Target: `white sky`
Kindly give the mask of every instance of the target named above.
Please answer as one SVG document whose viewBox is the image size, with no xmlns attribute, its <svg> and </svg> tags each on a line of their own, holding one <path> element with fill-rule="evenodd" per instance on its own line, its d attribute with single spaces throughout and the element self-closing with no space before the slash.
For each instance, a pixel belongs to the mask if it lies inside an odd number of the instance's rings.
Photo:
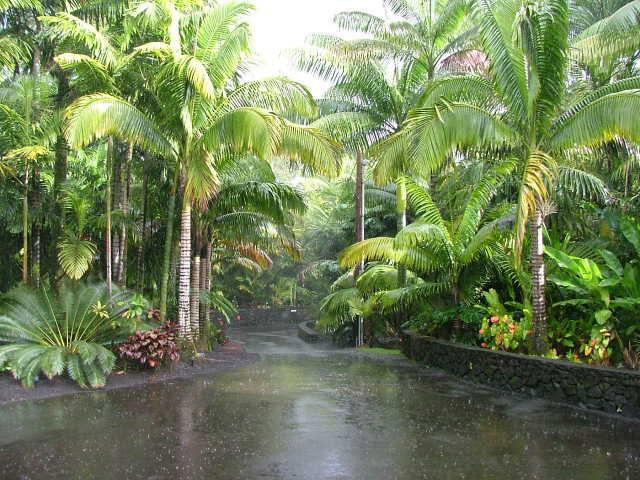
<svg viewBox="0 0 640 480">
<path fill-rule="evenodd" d="M 340 11 L 358 10 L 380 15 L 384 14 L 381 0 L 252 0 L 256 8 L 249 18 L 253 32 L 253 48 L 256 64 L 247 76 L 251 78 L 259 78 L 277 75 L 285 75 L 293 79 L 304 83 L 311 88 L 314 94 L 320 95 L 326 87 L 323 82 L 298 71 L 286 57 L 285 50 L 304 46 L 306 38 L 313 33 L 339 33 L 332 21 L 334 15 Z"/>
</svg>

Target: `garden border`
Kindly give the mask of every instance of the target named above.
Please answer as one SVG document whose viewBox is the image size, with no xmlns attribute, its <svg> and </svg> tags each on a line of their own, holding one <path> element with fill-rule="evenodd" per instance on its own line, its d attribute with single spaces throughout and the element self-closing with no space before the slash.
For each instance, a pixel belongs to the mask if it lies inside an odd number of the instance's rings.
<svg viewBox="0 0 640 480">
<path fill-rule="evenodd" d="M 302 322 L 297 325 L 297 334 L 300 339 L 307 343 L 319 343 L 327 338 L 312 327 L 316 321 L 310 320 Z"/>
<path fill-rule="evenodd" d="M 492 350 L 453 343 L 405 331 L 402 349 L 406 356 L 414 360 L 441 369 L 466 380 L 491 386 L 504 390 L 571 404 L 584 408 L 603 411 L 629 417 L 640 418 L 640 372 L 581 364 Z"/>
</svg>

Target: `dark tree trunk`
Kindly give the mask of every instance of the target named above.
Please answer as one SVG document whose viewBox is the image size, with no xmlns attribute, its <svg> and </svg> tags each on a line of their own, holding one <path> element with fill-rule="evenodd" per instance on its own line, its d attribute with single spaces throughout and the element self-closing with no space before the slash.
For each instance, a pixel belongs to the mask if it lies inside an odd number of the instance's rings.
<svg viewBox="0 0 640 480">
<path fill-rule="evenodd" d="M 112 227 L 111 223 L 112 221 L 111 215 L 112 211 L 112 174 L 113 152 L 114 149 L 113 138 L 109 136 L 107 147 L 106 172 L 107 172 L 106 193 L 106 221 L 105 244 L 106 278 L 107 290 L 110 297 L 112 293 L 112 245 L 111 241 Z"/>
<path fill-rule="evenodd" d="M 407 191 L 405 182 L 399 178 L 396 182 L 396 205 L 397 227 L 397 232 L 399 232 L 407 226 L 407 216 L 406 212 L 407 208 Z M 398 286 L 402 287 L 406 286 L 407 276 L 407 271 L 405 267 L 399 265 L 398 270 Z"/>
<path fill-rule="evenodd" d="M 29 242 L 28 238 L 29 224 L 29 166 L 28 162 L 25 162 L 25 170 L 23 179 L 24 185 L 24 194 L 22 208 L 23 209 L 22 216 L 22 226 L 23 230 L 22 241 L 22 281 L 25 285 L 29 283 Z"/>
<path fill-rule="evenodd" d="M 180 183 L 180 164 L 178 163 L 175 167 L 174 177 L 169 200 L 167 218 L 167 225 L 164 248 L 160 296 L 160 317 L 163 322 L 166 318 L 167 305 L 168 295 L 169 279 L 172 261 L 173 239 L 173 234 L 175 218 L 175 210 L 177 193 Z"/>
<path fill-rule="evenodd" d="M 363 241 L 365 237 L 364 219 L 365 213 L 364 171 L 365 164 L 362 152 L 356 151 L 356 174 L 355 197 L 355 217 L 356 241 Z M 356 347 L 364 345 L 364 332 L 365 328 L 362 316 L 357 317 L 357 332 Z M 364 262 L 362 259 L 354 271 L 354 280 L 356 280 L 364 269 Z"/>
<path fill-rule="evenodd" d="M 548 347 L 546 334 L 547 326 L 546 303 L 545 291 L 546 279 L 544 257 L 544 218 L 539 208 L 532 221 L 531 236 L 532 234 L 531 255 L 532 283 L 532 296 L 534 339 L 534 347 L 538 353 L 545 353 Z"/>
<path fill-rule="evenodd" d="M 47 251 L 47 259 L 49 274 L 52 279 L 57 277 L 58 270 L 57 247 L 59 241 L 64 231 L 66 219 L 66 212 L 62 200 L 62 190 L 67 178 L 67 169 L 69 148 L 63 134 L 59 131 L 55 147 L 53 198 L 50 213 L 53 220 L 51 230 L 51 237 Z M 52 70 L 52 74 L 56 78 L 58 85 L 58 89 L 55 103 L 57 108 L 61 110 L 65 107 L 70 88 L 68 77 L 66 73 L 58 67 Z"/>
<path fill-rule="evenodd" d="M 129 213 L 129 195 L 131 175 L 131 163 L 132 163 L 134 147 L 132 143 L 129 143 L 123 165 L 122 163 L 120 185 L 121 185 L 120 196 L 120 206 L 124 219 L 120 232 L 119 255 L 118 282 L 125 286 L 126 284 L 127 243 L 128 244 L 127 220 Z"/>
<path fill-rule="evenodd" d="M 122 190 L 122 159 L 119 143 L 114 149 L 114 154 L 112 168 L 112 194 L 113 210 L 121 210 Z M 112 229 L 112 277 L 115 282 L 119 282 L 121 261 L 120 263 L 120 230 L 117 226 Z"/>
<path fill-rule="evenodd" d="M 365 169 L 363 153 L 357 150 L 356 155 L 356 173 L 355 196 L 355 228 L 356 242 L 362 242 L 365 238 L 365 210 L 364 167 Z M 356 268 L 354 274 L 355 280 L 361 274 L 364 268 L 364 262 L 362 261 Z"/>
<path fill-rule="evenodd" d="M 147 226 L 148 204 L 148 155 L 145 151 L 144 157 L 142 194 L 143 198 L 142 204 L 143 206 L 142 217 L 141 236 L 138 248 L 137 263 L 137 281 L 138 289 L 142 291 L 144 289 L 145 281 L 145 249 L 147 241 Z"/>
<path fill-rule="evenodd" d="M 460 315 L 456 313 L 456 315 L 453 320 L 453 329 L 456 334 L 460 334 L 462 330 L 462 324 L 461 320 Z M 460 297 L 459 288 L 457 283 L 455 283 L 452 288 L 452 297 L 454 305 L 457 307 L 460 301 Z"/>
<path fill-rule="evenodd" d="M 41 230 L 40 223 L 36 221 L 33 225 L 32 231 L 31 254 L 31 279 L 34 285 L 38 287 L 40 285 L 41 265 Z M 34 168 L 32 179 L 31 198 L 31 212 L 37 215 L 40 211 L 41 207 L 40 186 L 40 172 Z"/>
</svg>

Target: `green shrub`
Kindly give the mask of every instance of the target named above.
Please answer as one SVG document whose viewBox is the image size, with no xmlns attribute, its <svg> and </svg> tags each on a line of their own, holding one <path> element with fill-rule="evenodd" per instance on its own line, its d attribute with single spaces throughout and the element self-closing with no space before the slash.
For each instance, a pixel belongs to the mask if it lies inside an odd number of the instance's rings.
<svg viewBox="0 0 640 480">
<path fill-rule="evenodd" d="M 62 286 L 57 295 L 48 289 L 38 291 L 25 287 L 19 287 L 8 294 L 0 316 L 0 342 L 6 343 L 0 347 L 0 368 L 9 368 L 16 379 L 21 381 L 24 386 L 31 387 L 41 375 L 51 378 L 66 373 L 83 388 L 104 386 L 108 375 L 114 367 L 115 356 L 107 347 L 121 336 L 117 321 L 127 309 L 118 305 L 126 294 L 118 294 L 109 299 L 106 286 L 101 284 L 92 285 L 77 283 L 69 283 Z"/>
<path fill-rule="evenodd" d="M 487 305 L 480 308 L 485 311 L 486 315 L 483 319 L 478 334 L 482 347 L 497 350 L 517 352 L 526 352 L 528 348 L 529 338 L 532 334 L 533 327 L 532 310 L 528 300 L 523 304 L 516 302 L 502 302 L 498 293 L 493 289 L 483 293 Z"/>
</svg>

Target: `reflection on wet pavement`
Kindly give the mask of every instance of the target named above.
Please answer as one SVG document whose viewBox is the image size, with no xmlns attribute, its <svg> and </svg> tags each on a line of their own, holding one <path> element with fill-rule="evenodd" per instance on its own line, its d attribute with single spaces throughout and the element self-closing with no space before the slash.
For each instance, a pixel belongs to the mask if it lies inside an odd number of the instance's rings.
<svg viewBox="0 0 640 480">
<path fill-rule="evenodd" d="M 437 371 L 415 365 L 399 357 L 370 356 L 303 344 L 289 332 L 272 331 L 255 333 L 237 332 L 233 337 L 248 349 L 261 354 L 261 360 L 253 365 L 218 375 L 135 388 L 12 404 L 0 408 L 0 479 L 92 479 L 96 478 L 195 479 L 549 479 L 640 479 L 640 423 L 603 416 L 470 386 Z"/>
</svg>

